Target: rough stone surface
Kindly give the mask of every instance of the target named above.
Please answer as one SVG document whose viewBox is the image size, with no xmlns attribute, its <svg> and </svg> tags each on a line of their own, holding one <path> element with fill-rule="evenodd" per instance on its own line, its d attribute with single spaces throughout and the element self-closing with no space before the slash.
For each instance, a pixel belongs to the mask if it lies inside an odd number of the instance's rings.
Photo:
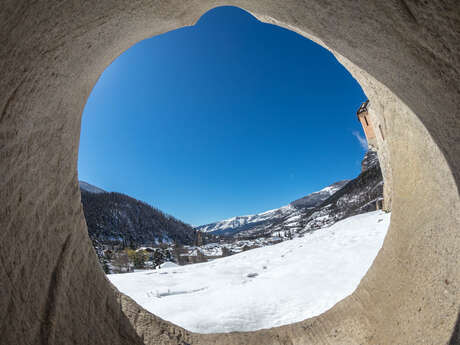
<svg viewBox="0 0 460 345">
<path fill-rule="evenodd" d="M 348 344 L 459 344 L 460 270 L 460 114 L 460 2 L 456 0 L 358 0 L 354 1 L 332 0 L 231 0 L 101 0 L 95 1 L 73 0 L 3 0 L 0 4 L 0 289 L 0 344 L 265 344 Z M 287 326 L 257 332 L 203 335 L 187 332 L 150 314 L 113 289 L 100 269 L 86 232 L 78 187 L 77 162 L 81 114 L 91 89 L 106 66 L 125 50 L 142 39 L 193 23 L 209 9 L 222 4 L 236 5 L 251 12 L 260 19 L 291 29 L 327 47 L 362 85 L 372 105 L 373 122 L 381 124 L 385 132 L 386 159 L 390 168 L 383 176 L 392 184 L 392 214 L 391 225 L 383 247 L 370 270 L 354 293 L 320 316 Z"/>
</svg>

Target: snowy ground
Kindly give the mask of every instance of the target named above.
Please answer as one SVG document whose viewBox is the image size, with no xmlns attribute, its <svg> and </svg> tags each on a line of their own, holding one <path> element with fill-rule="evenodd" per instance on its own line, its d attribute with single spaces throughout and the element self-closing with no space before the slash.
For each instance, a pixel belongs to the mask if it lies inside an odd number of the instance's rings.
<svg viewBox="0 0 460 345">
<path fill-rule="evenodd" d="M 353 292 L 372 263 L 382 245 L 391 216 L 380 211 L 375 211 L 346 219 L 335 224 L 329 228 L 319 230 L 311 234 L 275 245 L 251 250 L 228 257 L 201 264 L 164 268 L 157 270 L 107 276 L 120 291 L 130 296 L 146 309 L 159 316 L 191 331 L 206 333 L 254 330 L 287 324 L 320 314 Z"/>
</svg>

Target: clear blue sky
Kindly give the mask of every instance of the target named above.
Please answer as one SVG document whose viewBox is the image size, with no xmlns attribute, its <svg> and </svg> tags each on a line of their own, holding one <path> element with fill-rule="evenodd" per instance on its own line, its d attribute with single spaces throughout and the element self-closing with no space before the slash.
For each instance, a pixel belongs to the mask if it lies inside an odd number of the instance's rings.
<svg viewBox="0 0 460 345">
<path fill-rule="evenodd" d="M 142 200 L 188 223 L 198 225 L 238 215 L 252 214 L 279 207 L 341 179 L 358 176 L 364 151 L 353 132 L 363 133 L 355 115 L 358 107 L 366 98 L 359 85 L 328 51 L 293 32 L 268 24 L 263 24 L 246 12 L 234 7 L 219 7 L 204 14 L 195 26 L 183 28 L 140 42 L 125 52 L 105 70 L 91 94 L 83 114 L 79 159 L 79 178 L 106 190 L 121 192 Z"/>
</svg>

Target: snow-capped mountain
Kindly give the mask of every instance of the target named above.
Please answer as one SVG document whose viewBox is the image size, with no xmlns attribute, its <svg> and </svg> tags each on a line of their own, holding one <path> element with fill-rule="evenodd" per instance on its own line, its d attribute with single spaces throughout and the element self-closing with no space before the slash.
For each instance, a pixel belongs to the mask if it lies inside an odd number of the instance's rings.
<svg viewBox="0 0 460 345">
<path fill-rule="evenodd" d="M 80 186 L 82 193 L 82 202 L 90 237 L 95 241 L 128 243 L 137 245 L 154 244 L 158 242 L 168 243 L 177 241 L 183 244 L 192 244 L 196 239 L 197 233 L 204 233 L 209 240 L 214 235 L 222 235 L 234 237 L 239 240 L 248 240 L 274 238 L 289 238 L 295 233 L 302 233 L 329 226 L 342 219 L 358 214 L 375 210 L 383 194 L 383 181 L 376 152 L 368 151 L 363 159 L 361 175 L 352 180 L 345 180 L 337 182 L 318 191 L 296 200 L 285 206 L 254 215 L 239 216 L 193 228 L 159 211 L 140 201 L 118 193 L 110 193 L 88 183 L 80 181 Z"/>
<path fill-rule="evenodd" d="M 80 189 L 90 193 L 95 193 L 97 194 L 102 193 L 106 193 L 106 191 L 100 188 L 83 181 L 79 181 L 79 185 Z"/>
<path fill-rule="evenodd" d="M 282 219 L 287 217 L 293 221 L 298 214 L 299 208 L 305 208 L 310 209 L 317 206 L 327 199 L 333 194 L 342 188 L 350 180 L 343 180 L 326 187 L 321 190 L 308 195 L 292 202 L 288 205 L 261 213 L 253 215 L 238 216 L 213 223 L 195 227 L 196 230 L 207 233 L 207 232 L 215 234 L 227 234 L 225 235 L 240 233 L 238 232 L 253 230 L 265 226 L 277 220 Z"/>
<path fill-rule="evenodd" d="M 286 206 L 254 215 L 240 216 L 196 227 L 194 229 L 204 232 L 220 235 L 234 236 L 242 238 L 247 237 L 255 238 L 261 236 L 274 235 L 285 236 L 287 232 L 304 232 L 331 225 L 340 220 L 350 216 L 375 210 L 378 202 L 383 199 L 383 182 L 377 153 L 369 150 L 363 158 L 361 175 L 352 180 L 345 180 L 334 183 L 318 191 L 292 202 Z"/>
<path fill-rule="evenodd" d="M 265 222 L 271 220 L 280 218 L 288 214 L 292 213 L 295 207 L 288 205 L 280 208 L 267 211 L 258 214 L 241 216 L 234 217 L 213 223 L 199 226 L 194 229 L 207 233 L 210 232 L 217 234 L 223 234 L 234 233 L 245 230 L 248 230 L 256 226 L 261 225 Z"/>
<path fill-rule="evenodd" d="M 326 187 L 317 192 L 312 193 L 302 198 L 295 200 L 289 204 L 297 208 L 313 208 L 317 206 L 327 199 L 332 195 L 345 186 L 350 180 L 342 180 Z"/>
</svg>

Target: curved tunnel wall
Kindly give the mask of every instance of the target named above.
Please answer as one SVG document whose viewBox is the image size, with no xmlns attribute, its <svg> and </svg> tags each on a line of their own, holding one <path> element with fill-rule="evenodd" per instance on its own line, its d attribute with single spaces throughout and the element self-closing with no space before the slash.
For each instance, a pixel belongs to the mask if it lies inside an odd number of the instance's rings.
<svg viewBox="0 0 460 345">
<path fill-rule="evenodd" d="M 0 344 L 371 344 L 459 344 L 458 317 L 460 305 L 460 203 L 458 191 L 460 176 L 460 8 L 458 1 L 358 0 L 353 2 L 312 0 L 253 0 L 221 1 L 137 0 L 64 1 L 52 0 L 5 0 L 0 5 L 0 194 L 0 311 Z M 358 80 L 371 101 L 374 120 L 385 128 L 384 158 L 391 161 L 385 180 L 391 182 L 393 194 L 391 226 L 381 252 L 356 291 L 323 315 L 296 324 L 256 332 L 209 335 L 193 334 L 153 316 L 113 289 L 98 266 L 87 232 L 80 201 L 77 173 L 77 161 L 81 114 L 90 92 L 105 67 L 131 45 L 145 38 L 193 23 L 207 10 L 224 3 L 242 7 L 263 20 L 292 29 L 328 47 Z"/>
</svg>

